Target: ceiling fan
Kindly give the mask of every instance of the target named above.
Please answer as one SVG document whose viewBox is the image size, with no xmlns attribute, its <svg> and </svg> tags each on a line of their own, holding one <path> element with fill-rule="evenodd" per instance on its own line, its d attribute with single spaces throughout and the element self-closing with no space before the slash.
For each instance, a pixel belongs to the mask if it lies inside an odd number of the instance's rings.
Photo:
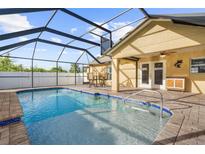
<svg viewBox="0 0 205 154">
<path fill-rule="evenodd" d="M 173 51 L 174 52 L 168 52 L 162 51 L 164 52 L 160 52 L 160 57 L 162 57 L 162 58 L 166 56 L 177 52 Z"/>
</svg>

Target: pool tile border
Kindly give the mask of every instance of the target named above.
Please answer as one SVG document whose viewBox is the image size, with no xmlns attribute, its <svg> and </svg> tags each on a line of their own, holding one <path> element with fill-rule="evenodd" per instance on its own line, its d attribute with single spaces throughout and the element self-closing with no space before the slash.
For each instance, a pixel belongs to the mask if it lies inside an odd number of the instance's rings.
<svg viewBox="0 0 205 154">
<path fill-rule="evenodd" d="M 3 126 L 10 125 L 8 124 L 16 123 L 21 121 L 21 117 L 15 117 L 17 118 L 7 119 L 9 120 L 0 121 L 0 127 Z"/>
<path fill-rule="evenodd" d="M 110 97 L 118 99 L 122 99 L 124 98 L 119 96 L 106 94 L 100 93 L 94 93 L 81 90 L 78 90 L 70 88 L 65 88 L 63 89 L 67 89 L 83 93 L 85 93 L 93 95 L 99 95 L 107 97 Z M 147 102 L 140 101 L 140 103 L 143 103 L 143 105 L 149 105 L 155 108 L 160 109 L 160 105 L 155 104 Z M 169 114 L 171 117 L 173 114 L 173 113 L 169 108 L 165 107 L 163 107 L 163 112 L 165 112 Z M 136 99 L 129 98 L 129 99 L 126 100 L 133 102 L 134 104 L 136 101 Z"/>
</svg>

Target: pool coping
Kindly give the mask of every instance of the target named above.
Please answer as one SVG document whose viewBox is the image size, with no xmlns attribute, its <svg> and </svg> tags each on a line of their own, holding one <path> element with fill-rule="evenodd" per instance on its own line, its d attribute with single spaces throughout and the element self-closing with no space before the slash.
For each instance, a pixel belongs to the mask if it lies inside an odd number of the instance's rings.
<svg viewBox="0 0 205 154">
<path fill-rule="evenodd" d="M 69 89 L 71 90 L 80 92 L 94 95 L 98 95 L 98 94 L 103 96 L 116 98 L 117 99 L 124 99 L 124 97 L 119 96 L 115 95 L 111 95 L 103 93 L 95 93 L 89 92 L 82 90 L 78 90 L 70 88 L 63 88 L 65 89 Z M 160 109 L 160 105 L 156 104 L 141 100 L 138 100 L 133 98 L 129 98 L 125 100 L 130 101 L 134 103 L 137 101 L 141 101 L 139 102 L 143 104 L 143 105 L 147 105 L 150 106 L 150 105 L 155 108 Z M 163 111 L 171 115 L 170 116 L 170 118 L 173 114 L 173 113 L 168 107 L 164 106 L 163 107 Z"/>
</svg>

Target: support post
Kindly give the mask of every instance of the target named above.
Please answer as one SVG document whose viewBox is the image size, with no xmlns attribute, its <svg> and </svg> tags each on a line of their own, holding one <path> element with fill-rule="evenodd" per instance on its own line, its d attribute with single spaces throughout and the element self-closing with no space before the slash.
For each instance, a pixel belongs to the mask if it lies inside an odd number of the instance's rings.
<svg viewBox="0 0 205 154">
<path fill-rule="evenodd" d="M 82 65 L 82 71 L 83 75 L 82 73 L 83 77 L 83 85 L 84 83 L 84 65 Z"/>
<path fill-rule="evenodd" d="M 33 73 L 34 75 L 33 70 L 33 58 L 32 58 L 31 71 L 31 78 L 32 82 L 31 80 L 32 84 L 32 89 L 34 86 L 34 80 Z"/>
<path fill-rule="evenodd" d="M 32 72 L 31 70 L 32 76 L 32 89 L 34 86 L 34 78 L 33 74 L 34 76 L 33 67 L 33 63 L 36 50 L 37 44 L 37 40 L 36 43 L 35 43 L 33 52 L 32 57 Z"/>
<path fill-rule="evenodd" d="M 56 61 L 56 86 L 58 86 L 58 61 Z"/>
<path fill-rule="evenodd" d="M 136 63 L 136 88 L 139 87 L 138 79 L 139 77 L 139 68 L 138 70 L 139 64 L 139 58 L 137 58 Z"/>
<path fill-rule="evenodd" d="M 75 66 L 75 86 L 77 84 L 76 77 L 76 68 L 77 64 L 73 65 Z"/>
<path fill-rule="evenodd" d="M 119 90 L 119 59 L 113 59 L 112 64 L 112 90 L 118 92 Z"/>
</svg>

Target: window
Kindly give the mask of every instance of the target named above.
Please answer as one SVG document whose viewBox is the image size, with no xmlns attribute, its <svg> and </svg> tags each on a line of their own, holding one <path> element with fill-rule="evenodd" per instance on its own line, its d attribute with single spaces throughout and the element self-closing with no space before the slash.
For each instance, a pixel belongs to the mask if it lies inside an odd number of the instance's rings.
<svg viewBox="0 0 205 154">
<path fill-rule="evenodd" d="M 142 64 L 142 83 L 149 84 L 149 64 Z"/>
<path fill-rule="evenodd" d="M 191 73 L 205 73 L 205 58 L 198 58 L 196 59 L 191 59 Z"/>
<path fill-rule="evenodd" d="M 107 67 L 108 79 L 108 80 L 112 80 L 112 68 L 113 67 L 109 66 Z"/>
</svg>

